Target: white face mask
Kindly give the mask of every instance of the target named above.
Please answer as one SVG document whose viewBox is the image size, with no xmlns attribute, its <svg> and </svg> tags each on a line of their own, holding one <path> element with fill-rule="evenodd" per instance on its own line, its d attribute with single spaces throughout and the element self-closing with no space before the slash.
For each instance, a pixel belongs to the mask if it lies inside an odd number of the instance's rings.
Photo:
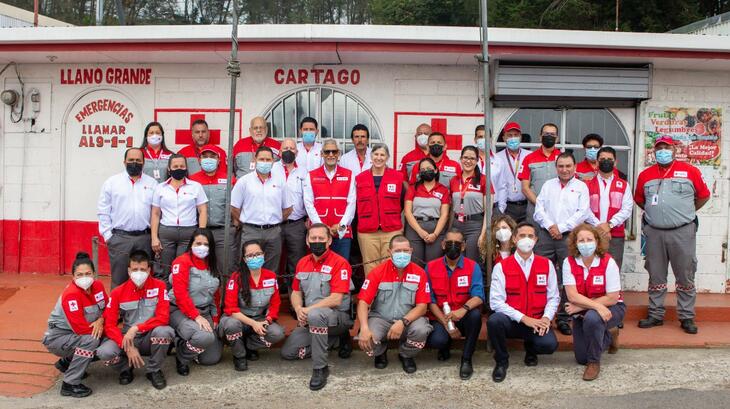
<svg viewBox="0 0 730 409">
<path fill-rule="evenodd" d="M 420 133 L 422 134 L 418 134 L 416 138 L 417 143 L 420 147 L 424 147 L 427 145 L 429 136 L 426 134 Z"/>
<path fill-rule="evenodd" d="M 203 259 L 207 257 L 209 253 L 209 247 L 206 245 L 200 245 L 198 246 L 193 246 L 192 249 L 193 254 L 197 257 L 201 259 Z"/>
<path fill-rule="evenodd" d="M 512 233 L 510 229 L 506 228 L 500 228 L 500 229 L 496 231 L 495 236 L 497 240 L 503 243 L 508 241 L 511 239 Z"/>
<path fill-rule="evenodd" d="M 84 290 L 88 290 L 88 288 L 90 288 L 94 281 L 93 277 L 84 276 L 84 277 L 75 278 L 74 281 L 76 285 Z"/>
<path fill-rule="evenodd" d="M 160 134 L 152 134 L 147 136 L 147 140 L 148 144 L 153 145 L 159 145 L 162 141 L 162 135 Z"/>
<path fill-rule="evenodd" d="M 526 237 L 521 239 L 517 242 L 517 247 L 521 252 L 528 253 L 532 250 L 536 242 L 532 239 Z"/>
<path fill-rule="evenodd" d="M 132 271 L 130 274 L 130 278 L 137 287 L 141 287 L 145 282 L 148 277 L 149 273 L 145 271 Z"/>
</svg>

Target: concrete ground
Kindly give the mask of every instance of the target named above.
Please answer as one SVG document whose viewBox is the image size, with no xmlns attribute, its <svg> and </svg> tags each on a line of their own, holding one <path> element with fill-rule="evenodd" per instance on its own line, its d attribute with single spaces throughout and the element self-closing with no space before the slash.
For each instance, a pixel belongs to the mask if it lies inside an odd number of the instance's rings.
<svg viewBox="0 0 730 409">
<path fill-rule="evenodd" d="M 506 381 L 498 385 L 491 381 L 492 359 L 482 349 L 475 357 L 475 374 L 470 381 L 459 381 L 457 370 L 459 360 L 458 351 L 448 363 L 437 362 L 434 351 L 425 350 L 417 360 L 419 367 L 417 374 L 407 375 L 401 370 L 395 351 L 389 351 L 390 365 L 384 370 L 374 369 L 371 359 L 357 349 L 350 360 L 341 360 L 331 353 L 331 373 L 327 387 L 318 393 L 309 391 L 307 385 L 311 372 L 309 360 L 290 362 L 279 359 L 277 350 L 261 352 L 261 360 L 249 363 L 249 371 L 242 373 L 233 371 L 229 349 L 225 353 L 222 363 L 212 367 L 193 366 L 189 378 L 182 378 L 174 372 L 174 358 L 169 357 L 164 368 L 169 386 L 161 392 L 153 389 L 140 370 L 131 386 L 119 386 L 116 374 L 99 363 L 92 364 L 86 384 L 95 390 L 90 397 L 82 399 L 65 398 L 58 395 L 59 385 L 31 398 L 0 398 L 0 408 L 104 408 L 288 408 L 410 408 L 419 409 L 442 408 L 622 408 L 730 408 L 730 349 L 650 349 L 646 350 L 621 350 L 617 355 L 605 356 L 600 379 L 585 383 L 581 378 L 583 367 L 576 365 L 570 352 L 560 352 L 550 356 L 541 356 L 538 368 L 527 368 L 522 364 L 523 352 L 514 350 Z"/>
</svg>

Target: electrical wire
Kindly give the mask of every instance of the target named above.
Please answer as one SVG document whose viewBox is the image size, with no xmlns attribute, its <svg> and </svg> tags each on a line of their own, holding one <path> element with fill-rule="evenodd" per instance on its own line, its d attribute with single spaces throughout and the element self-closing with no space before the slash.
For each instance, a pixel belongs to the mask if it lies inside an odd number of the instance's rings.
<svg viewBox="0 0 730 409">
<path fill-rule="evenodd" d="M 11 66 L 13 66 L 15 70 L 18 81 L 21 85 L 20 106 L 20 112 L 17 121 L 14 117 L 13 110 L 11 106 L 10 117 L 12 123 L 18 123 L 22 120 L 24 111 L 24 101 L 25 97 L 24 92 L 24 83 L 21 78 L 18 68 L 17 63 L 13 62 L 10 62 L 4 66 L 0 72 L 0 76 Z"/>
</svg>

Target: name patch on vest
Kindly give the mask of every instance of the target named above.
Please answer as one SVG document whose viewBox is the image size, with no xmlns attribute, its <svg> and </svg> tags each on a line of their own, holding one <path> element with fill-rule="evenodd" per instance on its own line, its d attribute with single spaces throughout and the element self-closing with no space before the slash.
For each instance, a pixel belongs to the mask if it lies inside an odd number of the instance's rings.
<svg viewBox="0 0 730 409">
<path fill-rule="evenodd" d="M 537 284 L 538 285 L 542 286 L 547 285 L 547 275 L 545 274 L 539 274 L 536 276 L 536 280 Z"/>
<path fill-rule="evenodd" d="M 94 297 L 96 302 L 103 300 L 104 296 L 103 292 L 99 291 L 101 292 L 96 293 Z"/>
<path fill-rule="evenodd" d="M 623 186 L 623 182 L 621 181 L 617 181 L 616 183 L 616 187 L 618 188 L 622 188 Z"/>
<path fill-rule="evenodd" d="M 688 177 L 688 175 L 687 171 L 675 171 L 673 176 L 676 177 L 684 177 L 684 178 Z"/>
<path fill-rule="evenodd" d="M 387 192 L 392 193 L 396 192 L 396 185 L 394 184 L 387 184 Z"/>
<path fill-rule="evenodd" d="M 410 282 L 419 283 L 420 281 L 420 276 L 416 274 L 407 274 L 406 279 L 406 281 Z"/>
<path fill-rule="evenodd" d="M 148 289 L 146 293 L 146 297 L 149 298 L 158 296 L 159 292 L 159 290 L 158 288 L 154 288 L 152 289 Z"/>
<path fill-rule="evenodd" d="M 78 311 L 78 304 L 76 300 L 69 300 L 68 304 L 69 308 L 70 311 L 73 312 Z"/>
<path fill-rule="evenodd" d="M 467 276 L 459 276 L 457 280 L 457 287 L 468 287 L 469 285 L 469 277 Z"/>
<path fill-rule="evenodd" d="M 233 290 L 235 285 L 235 283 L 233 279 L 229 280 L 228 286 L 228 290 Z"/>
<path fill-rule="evenodd" d="M 178 274 L 180 265 L 178 264 L 172 266 L 172 274 Z"/>
<path fill-rule="evenodd" d="M 444 171 L 447 172 L 456 172 L 456 168 L 452 166 L 444 166 Z"/>
<path fill-rule="evenodd" d="M 341 269 L 341 280 L 347 280 L 348 278 L 348 273 L 347 269 Z"/>
<path fill-rule="evenodd" d="M 344 177 L 340 176 L 342 177 L 337 177 L 336 180 L 339 181 L 347 181 L 348 179 L 348 177 Z"/>
<path fill-rule="evenodd" d="M 276 283 L 276 279 L 272 278 L 273 279 L 267 279 L 263 281 L 262 286 L 265 287 L 273 287 Z"/>
<path fill-rule="evenodd" d="M 434 191 L 433 196 L 439 199 L 442 199 L 443 198 L 443 194 L 439 192 L 435 192 Z"/>
<path fill-rule="evenodd" d="M 604 277 L 602 276 L 594 276 L 593 279 L 593 285 L 604 285 Z"/>
<path fill-rule="evenodd" d="M 328 265 L 323 265 L 321 268 L 321 272 L 326 273 L 331 273 L 332 267 Z"/>
<path fill-rule="evenodd" d="M 219 184 L 225 184 L 227 183 L 227 179 L 225 179 L 219 178 L 218 181 Z"/>
</svg>

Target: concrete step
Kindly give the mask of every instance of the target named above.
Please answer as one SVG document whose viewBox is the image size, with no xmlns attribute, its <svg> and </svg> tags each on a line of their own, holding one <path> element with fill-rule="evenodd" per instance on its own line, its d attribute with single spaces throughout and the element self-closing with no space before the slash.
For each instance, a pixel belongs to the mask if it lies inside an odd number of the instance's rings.
<svg viewBox="0 0 730 409">
<path fill-rule="evenodd" d="M 696 321 L 701 322 L 730 322 L 730 294 L 711 294 L 703 293 L 697 295 L 695 307 L 696 317 Z M 648 306 L 649 300 L 648 293 L 642 292 L 625 292 L 624 297 L 627 307 L 626 320 L 639 320 L 647 317 Z M 668 293 L 664 303 L 666 311 L 664 321 L 678 321 L 676 302 L 676 293 Z"/>
</svg>

